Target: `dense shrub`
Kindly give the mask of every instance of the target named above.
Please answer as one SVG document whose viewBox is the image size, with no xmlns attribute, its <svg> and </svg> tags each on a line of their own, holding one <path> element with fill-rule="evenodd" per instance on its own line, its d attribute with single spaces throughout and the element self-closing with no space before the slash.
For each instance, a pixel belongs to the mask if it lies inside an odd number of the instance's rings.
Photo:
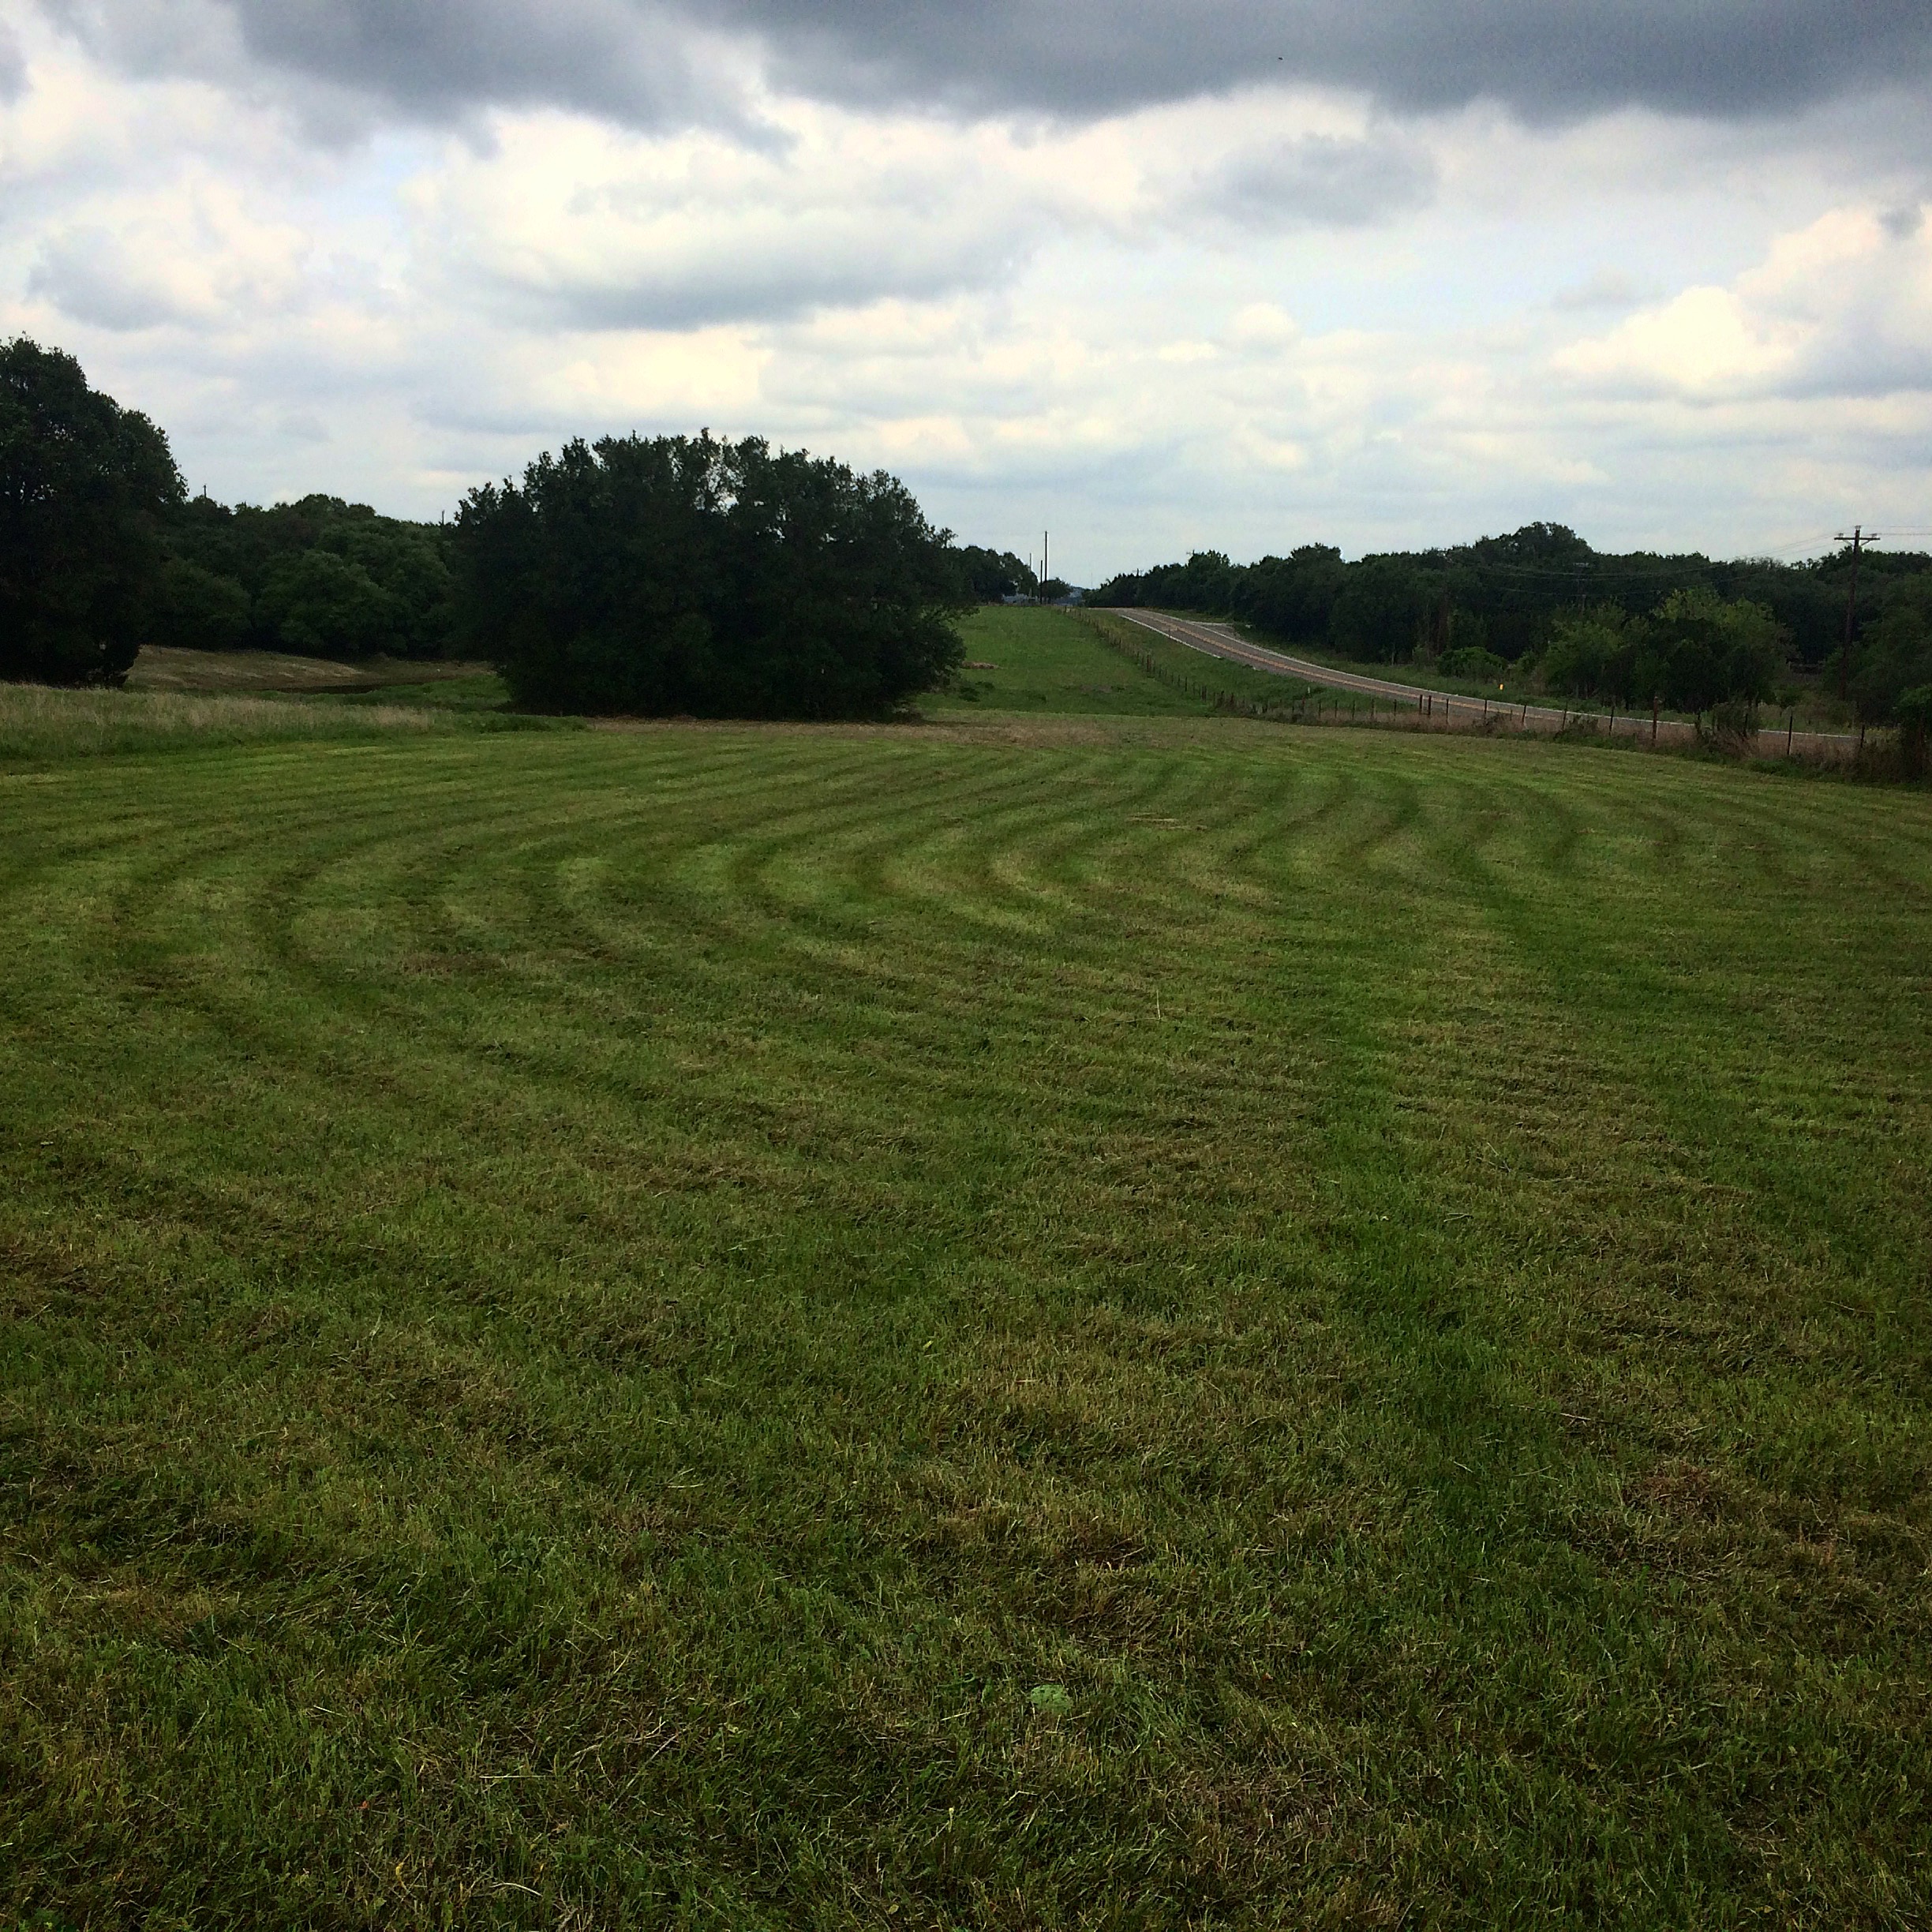
<svg viewBox="0 0 1932 1932">
<path fill-rule="evenodd" d="M 1472 644 L 1451 648 L 1440 660 L 1440 668 L 1447 675 L 1485 682 L 1503 677 L 1508 668 L 1506 661 L 1479 645 Z"/>
<path fill-rule="evenodd" d="M 945 678 L 964 656 L 953 621 L 968 601 L 956 559 L 902 484 L 882 473 L 864 477 L 833 461 L 773 451 L 760 439 L 728 441 L 702 436 L 577 441 L 529 465 L 522 481 L 473 490 L 459 514 L 455 539 L 468 638 L 474 650 L 498 664 L 518 701 L 535 708 L 571 712 L 823 717 L 877 715 Z"/>
<path fill-rule="evenodd" d="M 1634 695 L 1635 657 L 1648 633 L 1641 621 L 1634 623 L 1619 606 L 1601 604 L 1558 617 L 1541 661 L 1542 680 L 1548 691 L 1574 697 L 1609 697 L 1628 700 Z"/>
<path fill-rule="evenodd" d="M 1899 728 L 1900 758 L 1908 777 L 1923 777 L 1927 768 L 1929 750 L 1932 750 L 1932 683 L 1901 693 L 1895 703 L 1893 713 Z"/>
</svg>

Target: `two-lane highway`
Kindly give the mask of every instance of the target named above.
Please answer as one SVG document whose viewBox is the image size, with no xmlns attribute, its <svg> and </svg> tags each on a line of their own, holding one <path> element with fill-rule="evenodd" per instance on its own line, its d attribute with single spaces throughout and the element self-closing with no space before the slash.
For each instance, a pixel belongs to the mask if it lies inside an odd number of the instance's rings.
<svg viewBox="0 0 1932 1932">
<path fill-rule="evenodd" d="M 1425 728 L 1462 729 L 1491 724 L 1518 732 L 1554 735 L 1582 717 L 1592 718 L 1597 728 L 1650 743 L 1694 743 L 1695 728 L 1686 721 L 1628 713 L 1612 716 L 1517 702 L 1453 694 L 1338 669 L 1250 642 L 1226 624 L 1181 618 L 1139 608 L 1115 608 L 1106 612 L 1204 654 L 1323 687 L 1383 700 L 1412 714 Z M 1850 736 L 1769 729 L 1758 732 L 1758 747 L 1762 753 L 1787 748 L 1814 755 L 1844 756 L 1856 742 Z"/>
</svg>

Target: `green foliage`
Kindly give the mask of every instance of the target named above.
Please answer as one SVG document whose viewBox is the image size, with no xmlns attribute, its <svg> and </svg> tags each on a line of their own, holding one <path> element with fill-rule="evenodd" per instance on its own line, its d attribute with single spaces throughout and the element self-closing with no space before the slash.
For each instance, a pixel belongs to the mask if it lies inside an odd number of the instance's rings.
<svg viewBox="0 0 1932 1932">
<path fill-rule="evenodd" d="M 401 614 L 394 601 L 362 566 L 334 551 L 317 547 L 279 560 L 269 570 L 256 605 L 257 618 L 272 633 L 279 649 L 300 654 L 354 659 L 374 654 L 399 630 Z"/>
<path fill-rule="evenodd" d="M 1926 1795 L 1932 1788 L 1932 1372 L 1925 1175 L 1932 1170 L 1932 798 L 1519 743 L 1273 730 L 1208 717 L 894 730 L 647 728 L 485 739 L 456 730 L 92 759 L 0 777 L 0 1919 L 99 1928 L 996 1928 L 1870 1929 L 1932 1924 Z"/>
<path fill-rule="evenodd" d="M 958 546 L 954 552 L 968 593 L 978 602 L 997 602 L 1005 597 L 1038 594 L 1039 586 L 1036 574 L 1026 563 L 1010 552 L 999 552 L 972 545 Z"/>
<path fill-rule="evenodd" d="M 253 613 L 249 593 L 241 583 L 178 554 L 165 557 L 144 642 L 170 648 L 224 651 L 249 648 Z"/>
<path fill-rule="evenodd" d="M 1239 574 L 1230 601 L 1234 614 L 1292 642 L 1311 647 L 1325 643 L 1329 636 L 1334 608 L 1346 572 L 1339 550 L 1327 545 L 1312 545 L 1298 547 L 1286 557 L 1269 556 Z M 1096 602 L 1163 601 L 1136 597 L 1120 599 L 1096 595 Z"/>
<path fill-rule="evenodd" d="M 1764 559 L 1713 560 L 1697 554 L 1599 553 L 1567 526 L 1543 522 L 1470 544 L 1344 563 L 1338 550 L 1314 544 L 1243 567 L 1211 552 L 1211 569 L 1195 560 L 1118 576 L 1092 593 L 1091 603 L 1231 613 L 1297 647 L 1372 661 L 1431 661 L 1474 642 L 1515 665 L 1537 658 L 1582 604 L 1600 616 L 1613 609 L 1631 619 L 1647 615 L 1677 591 L 1705 591 L 1724 603 L 1759 605 L 1784 635 L 1784 650 L 1799 662 L 1817 666 L 1838 647 L 1849 588 L 1849 550 L 1807 564 Z M 1919 595 L 1907 586 L 1932 581 L 1932 556 L 1868 552 L 1862 563 L 1855 624 L 1861 638 L 1896 597 Z"/>
<path fill-rule="evenodd" d="M 967 605 L 945 534 L 934 530 L 904 486 L 883 473 L 861 477 L 837 462 L 771 450 L 761 439 L 726 442 L 706 436 L 577 441 L 529 465 L 522 483 L 477 489 L 466 500 L 456 525 L 470 638 L 476 653 L 496 663 L 521 703 L 548 711 L 822 717 L 877 716 L 949 676 L 964 655 L 953 621 Z"/>
<path fill-rule="evenodd" d="M 1366 557 L 1347 573 L 1332 612 L 1331 630 L 1334 647 L 1345 656 L 1363 662 L 1380 657 L 1391 662 L 1410 657 L 1426 631 L 1436 599 L 1435 586 L 1408 559 L 1392 555 Z"/>
<path fill-rule="evenodd" d="M 1923 777 L 1927 768 L 1929 751 L 1932 751 L 1932 682 L 1902 692 L 1893 705 L 1893 716 L 1899 728 L 1901 758 L 1907 775 L 1914 777 Z"/>
<path fill-rule="evenodd" d="M 1544 686 L 1551 691 L 1581 698 L 1604 697 L 1628 700 L 1635 694 L 1637 657 L 1649 638 L 1648 627 L 1640 621 L 1634 621 L 1616 605 L 1598 605 L 1556 617 L 1540 665 Z"/>
<path fill-rule="evenodd" d="M 1882 611 L 1855 661 L 1851 686 L 1859 715 L 1866 723 L 1891 722 L 1905 692 L 1932 682 L 1932 576 L 1905 581 L 1888 596 Z"/>
<path fill-rule="evenodd" d="M 1635 661 L 1639 680 L 1648 670 L 1654 691 L 1672 707 L 1695 715 L 1724 704 L 1746 709 L 1755 730 L 1756 707 L 1771 697 L 1784 666 L 1784 635 L 1768 608 L 1743 600 L 1725 601 L 1706 589 L 1676 591 L 1657 607 Z"/>
<path fill-rule="evenodd" d="M 21 337 L 0 346 L 0 678 L 70 685 L 118 684 L 135 659 L 161 590 L 160 520 L 184 493 L 165 436 L 144 416 L 90 388 L 76 359 Z"/>
<path fill-rule="evenodd" d="M 1509 668 L 1506 661 L 1477 643 L 1453 646 L 1439 660 L 1438 668 L 1446 676 L 1483 681 L 1501 679 Z"/>
<path fill-rule="evenodd" d="M 240 648 L 288 651 L 351 660 L 380 654 L 401 658 L 429 658 L 450 655 L 454 642 L 455 598 L 447 528 L 380 516 L 369 507 L 322 495 L 268 507 L 226 507 L 203 496 L 184 505 L 170 519 L 167 537 L 178 565 L 205 589 L 182 615 L 165 609 L 154 641 L 203 649 Z M 238 635 L 227 616 L 238 600 L 249 615 Z M 217 620 L 200 634 L 189 627 L 196 616 Z"/>
</svg>

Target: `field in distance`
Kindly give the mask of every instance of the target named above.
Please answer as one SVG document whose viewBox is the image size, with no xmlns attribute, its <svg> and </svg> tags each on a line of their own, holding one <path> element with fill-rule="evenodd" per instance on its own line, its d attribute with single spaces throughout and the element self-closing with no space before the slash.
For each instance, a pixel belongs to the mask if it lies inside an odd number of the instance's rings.
<svg viewBox="0 0 1932 1932">
<path fill-rule="evenodd" d="M 949 717 L 998 711 L 1045 716 L 1202 717 L 1212 713 L 1215 692 L 1283 705 L 1308 687 L 1296 682 L 1220 661 L 1106 618 L 1079 616 L 1057 608 L 984 606 L 970 614 L 961 624 L 968 662 L 954 688 L 921 697 L 918 709 L 930 717 Z M 1108 647 L 1109 635 L 1126 642 L 1135 657 Z M 1159 666 L 1166 680 L 1151 675 L 1136 657 Z"/>
<path fill-rule="evenodd" d="M 1932 798 L 1533 743 L 1291 730 L 1204 716 L 1044 717 L 1020 734 L 986 725 L 556 732 L 423 729 L 0 766 L 0 1915 L 81 1925 L 1908 1926 L 1932 1919 L 1930 1260 Z"/>
</svg>

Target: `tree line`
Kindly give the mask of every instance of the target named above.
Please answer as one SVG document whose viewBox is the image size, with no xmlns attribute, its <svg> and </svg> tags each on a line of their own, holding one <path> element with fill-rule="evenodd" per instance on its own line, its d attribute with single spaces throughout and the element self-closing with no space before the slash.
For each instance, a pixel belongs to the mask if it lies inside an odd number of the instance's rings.
<svg viewBox="0 0 1932 1932">
<path fill-rule="evenodd" d="M 1660 702 L 1694 714 L 1770 701 L 1789 670 L 1837 672 L 1850 605 L 1852 650 L 1846 683 L 1859 715 L 1873 722 L 1898 721 L 1900 702 L 1932 681 L 1932 555 L 1867 551 L 1859 560 L 1855 601 L 1850 548 L 1810 563 L 1711 559 L 1698 553 L 1601 552 L 1563 525 L 1534 522 L 1509 534 L 1449 548 L 1369 556 L 1347 563 L 1334 547 L 1312 544 L 1242 567 L 1217 551 L 1114 578 L 1091 593 L 1090 602 L 1174 608 L 1238 618 L 1290 645 L 1364 662 L 1421 664 L 1474 678 L 1535 676 L 1552 692 L 1633 703 Z"/>
<path fill-rule="evenodd" d="M 1064 593 L 1011 552 L 953 544 L 897 479 L 747 439 L 635 437 L 571 443 L 501 483 L 472 491 L 449 521 L 412 522 L 323 495 L 264 508 L 188 496 L 163 431 L 89 385 L 74 358 L 21 338 L 0 346 L 0 676 L 73 684 L 120 682 L 144 644 L 275 650 L 340 659 L 474 655 L 498 664 L 519 702 L 550 709 L 807 717 L 877 714 L 945 680 L 964 657 L 955 620 L 974 602 Z M 1788 666 L 1823 666 L 1843 636 L 1852 560 L 1841 554 L 1807 564 L 1597 551 L 1563 526 L 1541 523 L 1463 546 L 1345 560 L 1336 548 L 1313 544 L 1241 567 L 1219 552 L 1112 579 L 1091 598 L 1241 617 L 1290 645 L 1375 662 L 1421 661 L 1478 678 L 1533 672 L 1548 690 L 1702 713 L 1729 706 L 1742 715 L 1773 696 Z M 1848 688 L 1863 717 L 1910 723 L 1932 687 L 1932 556 L 1868 553 L 1852 606 Z"/>
<path fill-rule="evenodd" d="M 334 658 L 440 657 L 459 642 L 452 534 L 447 526 L 405 522 L 323 495 L 263 509 L 188 496 L 164 434 L 149 418 L 91 388 L 75 358 L 22 339 L 0 346 L 0 675 L 65 683 L 118 683 L 144 643 L 215 650 L 267 649 Z"/>
<path fill-rule="evenodd" d="M 451 521 L 414 523 L 324 495 L 264 508 L 188 496 L 163 431 L 90 386 L 74 358 L 21 338 L 0 346 L 0 676 L 71 685 L 121 683 L 144 645 L 269 649 L 341 659 L 474 655 L 496 663 L 519 702 L 556 710 L 815 717 L 880 714 L 947 678 L 964 656 L 955 620 L 975 601 L 1035 591 L 1032 571 L 1010 554 L 953 545 L 898 480 L 747 439 L 617 437 L 541 455 L 517 479 L 471 491 Z"/>
</svg>

